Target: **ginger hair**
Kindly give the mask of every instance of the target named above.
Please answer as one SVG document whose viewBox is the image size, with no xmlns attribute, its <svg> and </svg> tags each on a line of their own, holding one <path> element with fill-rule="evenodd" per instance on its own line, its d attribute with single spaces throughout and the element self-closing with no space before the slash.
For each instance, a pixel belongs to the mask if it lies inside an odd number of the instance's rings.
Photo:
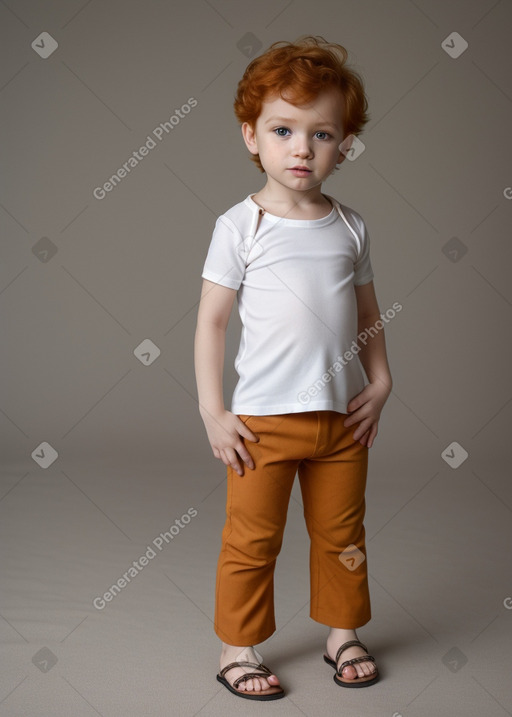
<svg viewBox="0 0 512 717">
<path fill-rule="evenodd" d="M 344 110 L 341 120 L 344 138 L 351 134 L 356 135 L 362 132 L 364 126 L 369 120 L 367 100 L 362 79 L 357 73 L 346 64 L 348 53 L 344 47 L 338 44 L 327 42 L 323 37 L 305 35 L 292 42 L 282 41 L 273 43 L 266 52 L 251 61 L 238 85 L 234 103 L 234 112 L 241 126 L 245 121 L 254 129 L 262 108 L 262 103 L 270 97 L 279 96 L 294 105 L 310 104 L 325 89 L 338 89 L 342 93 Z M 250 154 L 251 159 L 263 173 L 264 171 L 258 154 Z"/>
</svg>

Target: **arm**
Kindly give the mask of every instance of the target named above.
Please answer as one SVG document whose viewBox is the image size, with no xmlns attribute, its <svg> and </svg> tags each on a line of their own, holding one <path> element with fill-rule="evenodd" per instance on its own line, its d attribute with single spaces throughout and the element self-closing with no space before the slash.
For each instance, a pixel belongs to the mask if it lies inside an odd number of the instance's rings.
<svg viewBox="0 0 512 717">
<path fill-rule="evenodd" d="M 363 334 L 364 341 L 359 354 L 360 359 L 368 378 L 369 382 L 361 392 L 351 399 L 347 407 L 350 415 L 344 422 L 345 427 L 360 423 L 354 433 L 354 440 L 358 440 L 364 445 L 371 447 L 378 431 L 378 423 L 382 409 L 392 389 L 392 380 L 387 358 L 383 328 L 371 337 L 366 331 L 380 319 L 380 312 L 375 294 L 373 281 L 363 285 L 355 287 L 358 315 L 358 335 Z"/>
<path fill-rule="evenodd" d="M 243 475 L 243 466 L 240 465 L 237 453 L 245 464 L 251 469 L 255 466 L 240 436 L 253 441 L 259 440 L 240 419 L 224 407 L 222 385 L 226 331 L 236 291 L 203 279 L 202 290 L 198 314 L 194 348 L 196 377 L 200 414 L 204 423 L 214 456 L 222 460 L 226 466 L 230 465 L 239 475 Z"/>
</svg>

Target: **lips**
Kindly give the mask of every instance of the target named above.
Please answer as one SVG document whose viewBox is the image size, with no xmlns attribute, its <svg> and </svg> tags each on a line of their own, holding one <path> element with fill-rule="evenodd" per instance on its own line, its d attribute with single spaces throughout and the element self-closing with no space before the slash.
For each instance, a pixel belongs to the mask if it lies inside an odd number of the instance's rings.
<svg viewBox="0 0 512 717">
<path fill-rule="evenodd" d="M 310 172 L 313 171 L 308 168 L 303 166 L 295 166 L 289 169 L 295 170 L 306 171 Z"/>
</svg>

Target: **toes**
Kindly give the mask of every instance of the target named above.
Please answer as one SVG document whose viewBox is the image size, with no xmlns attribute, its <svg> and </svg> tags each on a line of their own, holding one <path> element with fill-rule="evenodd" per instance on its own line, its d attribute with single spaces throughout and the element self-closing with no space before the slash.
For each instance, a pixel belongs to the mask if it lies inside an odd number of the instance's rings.
<svg viewBox="0 0 512 717">
<path fill-rule="evenodd" d="M 357 671 L 358 677 L 365 677 L 371 675 L 375 670 L 373 663 L 365 662 L 366 663 L 361 663 L 357 665 Z"/>
<path fill-rule="evenodd" d="M 375 666 L 373 662 L 369 661 L 365 663 L 363 663 L 363 667 L 365 675 L 368 676 L 374 673 L 375 671 Z"/>
<path fill-rule="evenodd" d="M 247 691 L 250 692 L 259 692 L 265 689 L 267 689 L 266 688 L 262 686 L 260 679 L 254 678 L 245 682 Z"/>
<path fill-rule="evenodd" d="M 255 679 L 252 681 L 254 685 L 253 690 L 256 691 L 264 691 L 274 686 L 279 685 L 279 679 L 274 675 L 264 678 Z M 271 682 L 270 684 L 270 680 L 276 680 Z"/>
<path fill-rule="evenodd" d="M 365 677 L 370 675 L 374 673 L 376 668 L 373 663 L 358 663 L 354 666 L 350 665 L 344 668 L 342 672 L 343 677 L 347 679 L 353 679 Z"/>
<path fill-rule="evenodd" d="M 237 686 L 236 690 L 243 692 L 245 691 L 250 692 L 259 692 L 264 691 L 274 686 L 278 686 L 280 683 L 278 677 L 275 675 L 271 675 L 267 678 L 253 678 L 249 680 L 243 681 Z"/>
<path fill-rule="evenodd" d="M 271 687 L 279 685 L 279 680 L 276 675 L 271 675 L 267 678 L 256 678 L 249 680 L 245 683 L 247 691 L 251 691 L 258 692 L 267 690 Z"/>
<path fill-rule="evenodd" d="M 342 672 L 343 676 L 344 677 L 348 679 L 354 679 L 358 676 L 356 670 L 352 665 L 348 665 L 350 666 L 345 667 Z"/>
</svg>

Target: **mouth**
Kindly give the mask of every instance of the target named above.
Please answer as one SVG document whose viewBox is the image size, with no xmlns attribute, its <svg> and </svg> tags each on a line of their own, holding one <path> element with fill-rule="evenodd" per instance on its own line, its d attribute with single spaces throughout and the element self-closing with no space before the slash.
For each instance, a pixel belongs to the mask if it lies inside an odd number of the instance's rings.
<svg viewBox="0 0 512 717">
<path fill-rule="evenodd" d="M 310 172 L 313 171 L 308 168 L 303 166 L 295 166 L 289 169 L 292 169 L 290 170 L 305 171 Z"/>
</svg>

